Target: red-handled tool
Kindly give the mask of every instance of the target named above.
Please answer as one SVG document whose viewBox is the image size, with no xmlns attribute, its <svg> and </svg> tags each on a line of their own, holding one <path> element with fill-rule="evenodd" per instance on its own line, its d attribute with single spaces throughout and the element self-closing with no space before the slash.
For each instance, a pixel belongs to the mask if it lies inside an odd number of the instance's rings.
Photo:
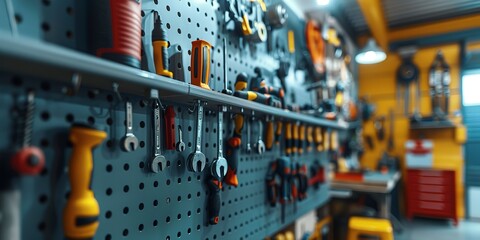
<svg viewBox="0 0 480 240">
<path fill-rule="evenodd" d="M 175 118 L 176 114 L 175 113 L 174 106 L 167 106 L 165 112 L 164 116 L 165 124 L 165 131 L 166 135 L 165 139 L 166 145 L 166 149 L 170 150 L 174 150 L 176 145 L 175 139 L 176 141 L 175 124 Z"/>
<path fill-rule="evenodd" d="M 133 67 L 140 68 L 141 54 L 141 32 L 142 28 L 141 23 L 141 5 L 140 0 L 112 0 L 108 1 L 89 1 L 90 4 L 88 9 L 89 17 L 89 28 L 91 33 L 90 38 L 90 46 L 92 50 L 97 56 L 124 64 Z"/>
</svg>

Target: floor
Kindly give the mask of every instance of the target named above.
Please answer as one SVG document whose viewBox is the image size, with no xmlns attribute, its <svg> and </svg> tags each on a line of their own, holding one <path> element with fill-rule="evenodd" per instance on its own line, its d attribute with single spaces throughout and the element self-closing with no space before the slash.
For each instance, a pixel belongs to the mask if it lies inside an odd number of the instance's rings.
<svg viewBox="0 0 480 240">
<path fill-rule="evenodd" d="M 480 240 L 480 221 L 461 221 L 457 227 L 453 226 L 453 225 L 450 221 L 416 218 L 412 221 L 408 221 L 404 222 L 404 230 L 401 234 L 396 234 L 395 240 Z"/>
</svg>

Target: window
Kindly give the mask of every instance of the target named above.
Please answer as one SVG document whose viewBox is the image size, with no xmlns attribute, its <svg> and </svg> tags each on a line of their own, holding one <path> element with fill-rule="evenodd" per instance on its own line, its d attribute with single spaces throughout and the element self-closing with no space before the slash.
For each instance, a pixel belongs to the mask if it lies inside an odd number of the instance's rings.
<svg viewBox="0 0 480 240">
<path fill-rule="evenodd" d="M 468 75 L 464 75 L 462 81 L 463 103 L 464 106 L 469 106 L 480 105 L 480 93 L 479 95 L 480 87 L 480 74 L 470 74 Z"/>
</svg>

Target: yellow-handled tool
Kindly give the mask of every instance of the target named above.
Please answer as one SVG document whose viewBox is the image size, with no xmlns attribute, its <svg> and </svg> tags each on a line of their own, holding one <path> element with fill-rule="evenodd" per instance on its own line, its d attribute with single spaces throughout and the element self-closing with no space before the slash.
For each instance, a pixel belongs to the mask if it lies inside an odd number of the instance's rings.
<svg viewBox="0 0 480 240">
<path fill-rule="evenodd" d="M 64 233 L 67 239 L 93 239 L 99 224 L 98 220 L 100 209 L 97 201 L 92 190 L 90 189 L 93 166 L 92 148 L 98 145 L 107 137 L 107 133 L 87 125 L 79 124 L 74 124 L 70 130 L 70 134 L 69 138 L 73 145 L 73 149 L 69 164 L 69 177 L 71 188 L 71 192 L 66 204 L 63 215 Z"/>
</svg>

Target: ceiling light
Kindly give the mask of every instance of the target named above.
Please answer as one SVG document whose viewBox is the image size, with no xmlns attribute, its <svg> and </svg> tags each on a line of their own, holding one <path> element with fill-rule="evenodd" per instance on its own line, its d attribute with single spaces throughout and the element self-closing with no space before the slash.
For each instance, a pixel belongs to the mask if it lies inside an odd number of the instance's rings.
<svg viewBox="0 0 480 240">
<path fill-rule="evenodd" d="M 386 53 L 377 46 L 374 39 L 369 39 L 367 43 L 364 48 L 359 51 L 355 58 L 356 62 L 360 64 L 374 64 L 379 63 L 385 60 L 387 56 L 386 57 Z"/>
<path fill-rule="evenodd" d="M 325 6 L 329 4 L 330 0 L 316 0 L 317 4 L 323 6 Z"/>
</svg>

